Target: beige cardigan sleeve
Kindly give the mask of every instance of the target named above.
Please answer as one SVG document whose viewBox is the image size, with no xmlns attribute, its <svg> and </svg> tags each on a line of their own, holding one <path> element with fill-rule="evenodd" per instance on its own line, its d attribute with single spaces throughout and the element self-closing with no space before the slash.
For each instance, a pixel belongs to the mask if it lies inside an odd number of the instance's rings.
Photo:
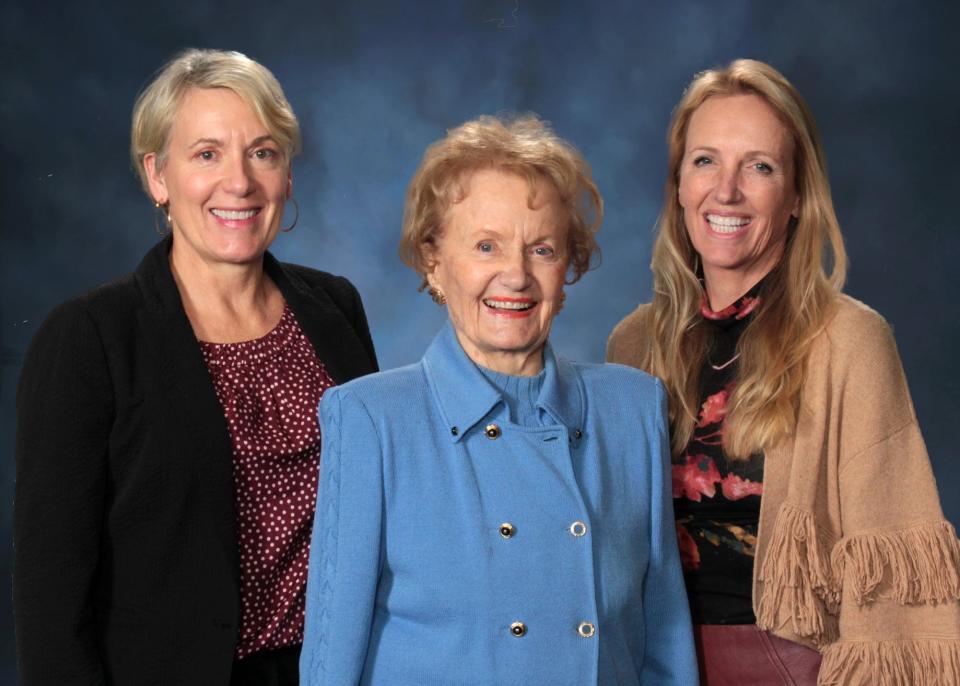
<svg viewBox="0 0 960 686">
<path fill-rule="evenodd" d="M 830 387 L 828 397 L 821 399 L 831 410 L 823 421 L 835 421 L 836 467 L 840 530 L 830 552 L 830 577 L 839 601 L 839 639 L 825 646 L 819 684 L 872 685 L 960 686 L 960 546 L 954 528 L 942 515 L 936 484 L 891 330 L 881 317 L 861 304 L 850 301 L 827 331 L 830 341 Z"/>
</svg>

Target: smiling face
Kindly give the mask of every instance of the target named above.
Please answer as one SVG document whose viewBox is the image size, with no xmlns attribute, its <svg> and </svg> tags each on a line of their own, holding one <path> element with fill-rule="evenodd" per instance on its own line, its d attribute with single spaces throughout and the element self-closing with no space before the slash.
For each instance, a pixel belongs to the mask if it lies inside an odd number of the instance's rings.
<svg viewBox="0 0 960 686">
<path fill-rule="evenodd" d="M 473 172 L 464 182 L 466 196 L 448 209 L 442 231 L 432 254 L 433 270 L 427 276 L 430 285 L 440 290 L 446 298 L 449 315 L 461 345 L 470 358 L 479 365 L 507 374 L 532 375 L 542 370 L 542 349 L 547 339 L 553 319 L 560 307 L 567 266 L 567 220 L 555 188 L 543 178 L 537 182 L 531 208 L 529 183 L 520 176 L 493 168 Z"/>
<path fill-rule="evenodd" d="M 247 103 L 233 91 L 225 88 L 193 88 L 185 93 L 171 129 L 164 163 L 158 168 L 156 154 L 145 155 L 144 162 L 152 195 L 161 204 L 168 203 L 174 238 L 172 259 L 179 269 L 195 268 L 201 264 L 211 267 L 220 264 L 247 264 L 259 261 L 276 235 L 292 182 L 286 157 L 265 126 Z"/>
<path fill-rule="evenodd" d="M 747 291 L 775 266 L 783 253 L 790 216 L 797 214 L 799 201 L 794 175 L 794 145 L 789 131 L 763 99 L 753 94 L 711 97 L 696 109 L 689 122 L 680 174 L 679 201 L 684 213 L 684 221 L 693 247 L 700 256 L 709 293 L 712 286 L 732 294 L 733 299 Z M 729 303 L 715 303 L 711 293 L 711 303 L 715 308 Z"/>
</svg>

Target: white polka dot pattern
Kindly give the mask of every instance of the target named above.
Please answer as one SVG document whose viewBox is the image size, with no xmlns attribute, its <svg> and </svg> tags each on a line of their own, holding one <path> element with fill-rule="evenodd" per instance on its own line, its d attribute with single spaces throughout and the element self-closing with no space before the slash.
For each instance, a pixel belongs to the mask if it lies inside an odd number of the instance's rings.
<svg viewBox="0 0 960 686">
<path fill-rule="evenodd" d="M 317 410 L 322 393 L 334 384 L 290 310 L 286 305 L 280 322 L 271 332 L 257 340 L 227 344 L 199 342 L 227 421 L 234 454 L 233 467 L 239 539 L 241 594 L 241 627 L 235 655 L 238 659 L 255 652 L 297 644 L 303 641 L 304 603 L 309 547 L 316 496 L 320 449 L 320 440 Z"/>
</svg>

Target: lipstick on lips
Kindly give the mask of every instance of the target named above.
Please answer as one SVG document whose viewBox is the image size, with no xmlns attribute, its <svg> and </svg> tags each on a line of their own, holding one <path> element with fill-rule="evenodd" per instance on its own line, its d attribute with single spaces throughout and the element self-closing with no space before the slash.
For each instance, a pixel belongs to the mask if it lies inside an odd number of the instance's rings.
<svg viewBox="0 0 960 686">
<path fill-rule="evenodd" d="M 723 236 L 732 236 L 741 232 L 751 222 L 751 218 L 747 216 L 736 214 L 725 214 L 708 212 L 704 214 L 704 218 L 711 232 Z"/>
<path fill-rule="evenodd" d="M 531 298 L 527 297 L 512 297 L 499 296 L 483 298 L 483 302 L 489 311 L 495 315 L 508 318 L 523 318 L 531 315 L 534 308 L 538 303 Z"/>
<path fill-rule="evenodd" d="M 243 208 L 239 209 L 221 208 L 214 208 L 209 211 L 220 224 L 230 227 L 240 228 L 252 225 L 262 209 L 256 206 L 255 208 Z"/>
</svg>

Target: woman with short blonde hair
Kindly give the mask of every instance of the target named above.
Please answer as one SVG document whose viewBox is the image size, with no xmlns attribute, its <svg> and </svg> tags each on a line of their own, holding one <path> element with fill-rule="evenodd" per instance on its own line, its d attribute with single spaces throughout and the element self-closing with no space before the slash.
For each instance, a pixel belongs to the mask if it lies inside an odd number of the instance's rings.
<svg viewBox="0 0 960 686">
<path fill-rule="evenodd" d="M 25 686 L 79 684 L 290 686 L 298 682 L 297 666 L 303 633 L 305 579 L 320 450 L 317 404 L 327 387 L 376 370 L 376 359 L 359 295 L 345 278 L 276 260 L 267 250 L 281 230 L 285 206 L 293 200 L 292 158 L 300 149 L 300 128 L 277 80 L 264 66 L 237 52 L 188 49 L 163 67 L 136 101 L 130 147 L 135 168 L 166 232 L 132 274 L 58 306 L 34 336 L 24 363 L 18 394 L 14 601 L 20 680 Z"/>
<path fill-rule="evenodd" d="M 238 95 L 252 110 L 262 122 L 282 152 L 288 165 L 301 150 L 302 144 L 299 123 L 278 81 L 266 67 L 239 52 L 231 51 L 188 49 L 179 54 L 164 66 L 137 98 L 133 110 L 131 129 L 131 159 L 145 191 L 151 197 L 147 170 L 144 163 L 145 157 L 152 153 L 157 155 L 156 167 L 161 168 L 167 157 L 170 132 L 185 94 L 191 89 L 227 89 Z"/>
<path fill-rule="evenodd" d="M 960 543 L 943 513 L 890 328 L 877 313 L 842 293 L 847 261 L 830 194 L 825 158 L 812 114 L 796 89 L 772 66 L 750 59 L 697 74 L 675 109 L 668 134 L 669 168 L 653 254 L 654 296 L 616 326 L 608 342 L 607 360 L 633 365 L 660 377 L 668 389 L 673 456 L 673 491 L 679 542 L 701 660 L 704 684 L 783 683 L 785 670 L 797 684 L 960 684 Z"/>
</svg>

